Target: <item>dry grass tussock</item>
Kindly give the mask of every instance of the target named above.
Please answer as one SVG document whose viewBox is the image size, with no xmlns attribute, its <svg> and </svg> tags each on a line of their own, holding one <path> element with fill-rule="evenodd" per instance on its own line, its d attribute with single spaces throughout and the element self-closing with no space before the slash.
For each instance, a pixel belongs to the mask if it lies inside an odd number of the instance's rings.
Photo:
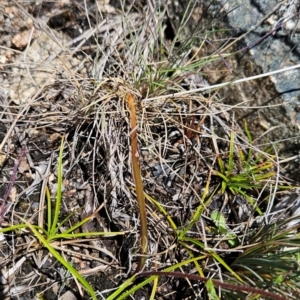
<svg viewBox="0 0 300 300">
<path fill-rule="evenodd" d="M 5 195 L 15 165 L 19 162 L 17 177 L 7 199 L 0 204 L 4 217 L 2 221 L 0 266 L 2 272 L 0 292 L 1 297 L 37 297 L 38 292 L 48 299 L 63 295 L 68 289 L 79 298 L 89 299 L 85 289 L 75 275 L 61 264 L 29 224 L 36 226 L 38 232 L 48 238 L 49 245 L 55 250 L 86 279 L 99 299 L 118 297 L 109 296 L 137 270 L 140 242 L 140 218 L 132 166 L 132 132 L 137 129 L 139 150 L 135 155 L 139 160 L 145 198 L 148 228 L 148 242 L 145 269 L 179 271 L 227 282 L 265 289 L 281 295 L 296 295 L 299 287 L 273 283 L 283 274 L 282 282 L 294 275 L 299 276 L 294 253 L 289 255 L 290 270 L 286 265 L 276 272 L 268 266 L 263 274 L 252 265 L 242 269 L 252 252 L 262 250 L 255 256 L 264 259 L 268 255 L 279 260 L 275 253 L 283 252 L 283 242 L 277 240 L 288 235 L 291 241 L 290 246 L 297 247 L 298 238 L 294 227 L 288 230 L 288 223 L 273 227 L 286 216 L 285 208 L 275 214 L 273 206 L 285 195 L 291 184 L 282 176 L 276 144 L 268 144 L 258 139 L 253 141 L 246 125 L 235 122 L 235 117 L 228 106 L 223 105 L 216 90 L 203 93 L 179 94 L 191 89 L 201 88 L 205 82 L 200 75 L 201 67 L 220 59 L 220 53 L 214 53 L 196 62 L 191 53 L 191 45 L 176 33 L 172 40 L 164 34 L 168 18 L 167 5 L 156 6 L 151 0 L 145 8 L 137 1 L 117 7 L 79 1 L 65 6 L 59 1 L 51 7 L 56 16 L 68 12 L 73 22 L 55 28 L 55 17 L 51 17 L 52 25 L 40 26 L 44 21 L 35 17 L 37 9 L 47 18 L 47 5 L 29 4 L 25 6 L 4 4 L 2 8 L 22 15 L 26 10 L 32 31 L 30 41 L 22 51 L 2 48 L 10 54 L 9 61 L 1 66 L 1 74 L 7 74 L 6 87 L 1 93 L 1 195 Z M 201 299 L 210 293 L 207 284 L 174 277 L 170 277 L 141 287 L 132 293 L 132 299 L 149 298 L 154 285 L 157 299 Z M 57 225 L 57 235 L 52 238 L 46 232 L 52 217 L 49 202 L 54 206 L 58 198 L 59 148 L 63 137 L 64 143 L 62 158 L 62 197 Z M 134 96 L 138 127 L 131 128 L 130 115 L 126 100 L 128 93 Z M 220 289 L 216 285 L 216 293 L 225 297 L 245 297 L 243 290 Z M 49 41 L 52 51 L 38 60 L 35 56 Z M 261 246 L 260 233 L 266 241 L 276 240 L 268 249 Z M 77 32 L 81 25 L 81 33 L 71 39 L 68 32 Z M 89 232 L 103 232 L 103 236 L 88 235 Z M 158 97 L 176 92 L 178 96 Z M 47 194 L 52 200 L 47 203 Z M 59 235 L 67 232 L 74 235 Z M 27 87 L 22 89 L 23 80 Z M 42 37 L 44 44 L 38 42 Z"/>
</svg>

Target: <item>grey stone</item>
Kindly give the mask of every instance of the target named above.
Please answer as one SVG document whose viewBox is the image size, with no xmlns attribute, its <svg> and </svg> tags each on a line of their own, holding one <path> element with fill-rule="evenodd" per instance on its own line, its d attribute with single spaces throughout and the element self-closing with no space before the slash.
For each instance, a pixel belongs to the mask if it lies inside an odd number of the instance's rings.
<svg viewBox="0 0 300 300">
<path fill-rule="evenodd" d="M 250 45 L 262 35 L 268 33 L 280 20 L 284 21 L 297 13 L 297 6 L 299 1 L 270 1 L 231 0 L 227 1 L 221 0 L 222 4 L 226 3 L 231 8 L 235 3 L 239 6 L 228 15 L 228 22 L 231 27 L 242 33 L 246 32 L 253 27 L 256 27 L 244 40 L 247 45 Z M 300 28 L 296 21 L 298 16 L 296 16 L 284 24 L 282 28 L 262 42 L 251 49 L 250 53 L 255 64 L 262 69 L 262 73 L 280 69 L 300 62 L 299 49 L 300 36 L 298 32 Z M 282 98 L 285 104 L 289 117 L 295 112 L 294 107 L 299 105 L 299 99 L 300 91 L 298 83 L 300 78 L 300 74 L 299 70 L 289 71 L 271 77 L 275 85 L 276 90 Z M 296 125 L 300 123 L 300 114 L 298 113 L 292 118 Z M 264 20 L 257 28 L 256 25 L 262 20 Z"/>
<path fill-rule="evenodd" d="M 62 295 L 59 299 L 60 300 L 77 300 L 76 296 L 72 293 L 72 292 L 68 291 Z"/>
<path fill-rule="evenodd" d="M 207 80 L 211 85 L 260 74 L 290 66 L 300 63 L 300 25 L 297 21 L 299 16 L 293 17 L 278 30 L 271 32 L 274 27 L 294 15 L 299 9 L 299 0 L 282 1 L 274 0 L 218 0 L 206 1 L 202 0 L 196 1 L 181 0 L 172 2 L 169 13 L 173 27 L 178 30 L 186 9 L 190 3 L 191 16 L 182 34 L 185 38 L 194 35 L 198 38 L 198 46 L 202 43 L 206 32 L 213 31 L 208 37 L 225 58 L 225 53 L 236 53 L 224 59 L 234 72 L 231 73 L 221 60 L 203 68 Z M 300 71 L 297 69 L 292 71 L 282 73 L 265 78 L 228 86 L 219 90 L 219 96 L 226 104 L 237 105 L 235 118 L 242 124 L 246 119 L 251 131 L 257 138 L 264 136 L 259 142 L 276 142 L 281 148 L 281 154 L 288 156 L 299 154 L 300 102 Z M 231 39 L 241 39 L 235 45 L 222 52 L 222 47 Z M 209 45 L 200 51 L 199 59 L 212 53 L 212 49 Z M 298 164 L 297 160 L 293 160 L 294 168 Z M 219 31 L 223 28 L 229 31 Z M 266 37 L 256 44 L 264 36 Z M 247 46 L 251 46 L 250 52 Z"/>
</svg>

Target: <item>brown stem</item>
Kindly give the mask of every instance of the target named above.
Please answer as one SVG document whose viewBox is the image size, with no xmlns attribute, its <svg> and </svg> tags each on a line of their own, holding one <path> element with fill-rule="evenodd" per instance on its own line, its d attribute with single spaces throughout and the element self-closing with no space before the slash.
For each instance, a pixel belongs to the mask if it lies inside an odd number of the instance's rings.
<svg viewBox="0 0 300 300">
<path fill-rule="evenodd" d="M 140 272 L 143 268 L 145 264 L 146 259 L 146 255 L 148 251 L 148 240 L 147 221 L 145 199 L 143 185 L 140 168 L 139 162 L 138 143 L 137 129 L 136 114 L 133 96 L 129 92 L 126 96 L 127 103 L 130 114 L 131 124 L 131 131 L 130 135 L 131 141 L 131 148 L 132 166 L 133 174 L 135 185 L 140 218 L 140 254 L 139 258 L 138 265 L 136 272 Z"/>
<path fill-rule="evenodd" d="M 222 282 L 212 279 L 213 284 L 222 288 L 237 291 L 243 291 L 249 293 L 259 294 L 275 300 L 288 300 L 288 298 L 276 294 L 259 288 L 255 288 L 250 286 L 240 285 L 238 285 Z M 197 275 L 193 274 L 189 274 L 177 272 L 173 272 L 151 271 L 146 271 L 148 272 L 143 272 L 138 274 L 137 276 L 140 277 L 146 277 L 155 275 L 162 276 L 170 276 L 190 279 L 191 280 L 195 280 L 199 281 L 206 282 L 210 279 L 209 278 L 201 277 Z"/>
<path fill-rule="evenodd" d="M 7 210 L 7 204 L 9 196 L 11 192 L 13 186 L 17 177 L 17 175 L 18 169 L 25 155 L 26 149 L 25 145 L 24 147 L 23 145 L 21 152 L 17 161 L 14 166 L 14 167 L 10 180 L 10 182 L 6 190 L 5 195 L 4 195 L 2 204 L 0 206 L 0 226 L 2 222 L 5 214 L 6 214 Z"/>
</svg>

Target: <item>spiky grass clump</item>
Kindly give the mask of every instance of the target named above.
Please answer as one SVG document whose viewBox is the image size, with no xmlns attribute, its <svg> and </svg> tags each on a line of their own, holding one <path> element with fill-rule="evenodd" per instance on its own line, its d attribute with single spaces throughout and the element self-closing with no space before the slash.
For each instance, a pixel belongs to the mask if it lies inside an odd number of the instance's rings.
<svg viewBox="0 0 300 300">
<path fill-rule="evenodd" d="M 64 228 L 73 214 L 72 214 L 61 220 L 60 215 L 63 210 L 62 205 L 62 181 L 63 169 L 62 164 L 64 141 L 62 140 L 58 159 L 57 172 L 57 189 L 54 208 L 46 180 L 45 182 L 40 204 L 41 209 L 39 212 L 38 223 L 39 225 L 32 224 L 28 221 L 20 217 L 21 223 L 17 225 L 6 226 L 6 229 L 0 229 L 1 233 L 15 232 L 26 229 L 30 231 L 28 238 L 32 241 L 27 250 L 32 253 L 41 251 L 43 248 L 47 249 L 52 256 L 69 271 L 72 276 L 81 283 L 90 295 L 92 299 L 97 299 L 95 292 L 83 276 L 72 266 L 72 262 L 68 262 L 59 252 L 64 252 L 64 248 L 59 245 L 64 244 L 64 247 L 69 244 L 79 247 L 81 242 L 80 238 L 89 238 L 91 240 L 98 236 L 107 237 L 119 235 L 123 235 L 123 232 L 107 233 L 109 232 L 88 232 L 83 229 L 84 225 L 90 222 L 99 209 L 94 212 L 93 214 L 74 224 L 69 228 Z M 46 212 L 46 221 L 44 221 L 44 200 L 47 199 Z M 81 233 L 77 231 L 81 229 Z M 7 276 L 3 275 L 5 279 Z"/>
</svg>

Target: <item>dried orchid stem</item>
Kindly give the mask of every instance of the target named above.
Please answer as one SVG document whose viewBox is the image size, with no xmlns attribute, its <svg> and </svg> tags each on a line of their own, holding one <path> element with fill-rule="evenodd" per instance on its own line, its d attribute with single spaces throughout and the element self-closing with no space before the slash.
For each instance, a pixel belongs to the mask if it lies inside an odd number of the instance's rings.
<svg viewBox="0 0 300 300">
<path fill-rule="evenodd" d="M 140 234 L 140 253 L 138 265 L 136 272 L 140 272 L 143 268 L 145 264 L 146 259 L 146 255 L 148 251 L 148 239 L 147 220 L 146 211 L 145 198 L 142 179 L 139 162 L 138 145 L 137 127 L 135 106 L 134 103 L 134 99 L 132 95 L 128 93 L 126 96 L 127 103 L 130 114 L 131 124 L 131 131 L 130 135 L 131 141 L 132 168 L 135 185 L 140 218 L 140 227 L 141 225 Z"/>
<path fill-rule="evenodd" d="M 11 190 L 13 186 L 17 176 L 17 172 L 22 160 L 25 156 L 26 148 L 27 147 L 23 146 L 21 152 L 17 161 L 14 166 L 13 172 L 10 179 L 10 182 L 6 190 L 5 194 L 3 198 L 3 201 L 0 207 L 0 226 L 2 222 L 5 214 L 6 214 L 8 198 L 11 192 Z"/>
</svg>

